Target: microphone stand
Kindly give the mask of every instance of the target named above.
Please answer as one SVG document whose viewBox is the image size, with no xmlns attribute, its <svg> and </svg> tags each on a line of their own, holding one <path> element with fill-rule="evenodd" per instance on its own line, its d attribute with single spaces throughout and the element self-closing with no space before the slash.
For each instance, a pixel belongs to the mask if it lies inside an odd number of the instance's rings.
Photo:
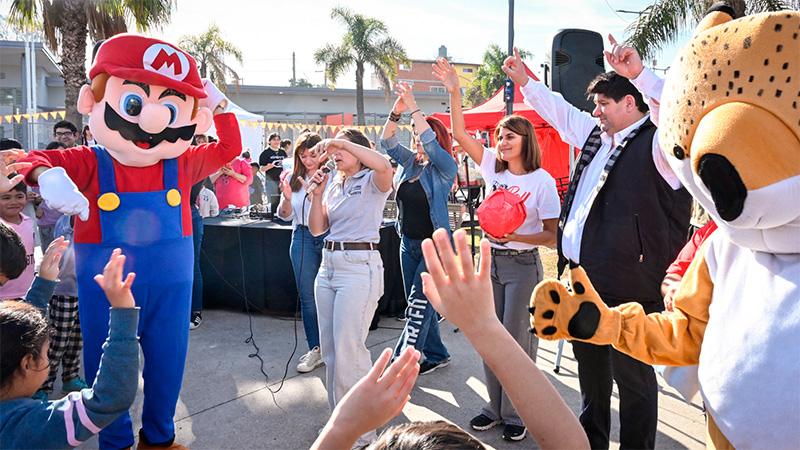
<svg viewBox="0 0 800 450">
<path fill-rule="evenodd" d="M 475 254 L 474 237 L 475 232 L 474 219 L 474 204 L 472 198 L 470 181 L 469 177 L 468 156 L 465 150 L 463 162 L 465 170 L 465 177 L 467 193 L 467 201 L 470 219 L 470 232 L 471 236 L 470 241 L 470 246 L 473 258 L 474 258 Z"/>
</svg>

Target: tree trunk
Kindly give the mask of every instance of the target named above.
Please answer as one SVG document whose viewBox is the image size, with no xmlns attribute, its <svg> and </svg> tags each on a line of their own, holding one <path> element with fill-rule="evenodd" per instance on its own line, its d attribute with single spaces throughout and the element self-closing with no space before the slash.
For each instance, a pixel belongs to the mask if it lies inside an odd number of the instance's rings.
<svg viewBox="0 0 800 450">
<path fill-rule="evenodd" d="M 65 0 L 63 14 L 70 19 L 64 21 L 62 28 L 61 65 L 65 83 L 65 95 L 66 119 L 74 124 L 80 132 L 82 128 L 82 116 L 77 110 L 78 95 L 82 86 L 87 83 L 86 64 L 87 26 L 86 0 Z"/>
<path fill-rule="evenodd" d="M 361 126 L 365 126 L 364 98 L 363 78 L 364 74 L 364 66 L 363 62 L 356 62 L 356 83 L 357 105 L 357 112 L 358 118 L 357 125 Z"/>
</svg>

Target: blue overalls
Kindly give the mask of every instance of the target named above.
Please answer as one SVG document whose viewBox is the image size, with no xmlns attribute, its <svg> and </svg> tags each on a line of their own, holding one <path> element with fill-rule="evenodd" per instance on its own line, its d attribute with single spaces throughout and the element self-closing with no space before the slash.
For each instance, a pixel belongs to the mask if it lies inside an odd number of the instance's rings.
<svg viewBox="0 0 800 450">
<path fill-rule="evenodd" d="M 150 443 L 165 443 L 174 437 L 174 415 L 180 391 L 187 351 L 193 270 L 193 236 L 183 236 L 180 192 L 177 188 L 178 166 L 176 159 L 163 160 L 163 191 L 117 193 L 113 160 L 102 146 L 93 146 L 97 158 L 100 193 L 98 201 L 102 238 L 101 244 L 75 244 L 75 251 L 80 317 L 84 342 L 84 362 L 86 379 L 90 386 L 95 378 L 109 328 L 109 301 L 92 277 L 102 273 L 114 248 L 121 248 L 126 258 L 124 274 L 132 271 L 137 275 L 132 288 L 136 304 L 140 308 L 139 335 L 144 358 L 143 374 L 144 384 L 144 400 L 141 426 Z M 130 416 L 127 412 L 100 433 L 99 445 L 100 449 L 119 449 L 133 446 L 134 438 Z"/>
</svg>

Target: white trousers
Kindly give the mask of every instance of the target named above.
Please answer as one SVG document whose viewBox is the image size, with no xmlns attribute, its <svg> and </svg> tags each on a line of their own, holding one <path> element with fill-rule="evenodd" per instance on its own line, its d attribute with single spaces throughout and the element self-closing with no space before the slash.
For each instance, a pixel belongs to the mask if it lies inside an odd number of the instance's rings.
<svg viewBox="0 0 800 450">
<path fill-rule="evenodd" d="M 323 250 L 322 262 L 315 283 L 315 295 L 318 316 L 321 354 L 327 370 L 326 383 L 329 405 L 332 410 L 356 382 L 368 373 L 372 366 L 370 353 L 365 344 L 371 322 L 383 291 L 384 268 L 380 254 L 377 250 L 334 251 Z M 362 436 L 361 440 L 372 441 L 375 437 L 375 430 Z"/>
</svg>

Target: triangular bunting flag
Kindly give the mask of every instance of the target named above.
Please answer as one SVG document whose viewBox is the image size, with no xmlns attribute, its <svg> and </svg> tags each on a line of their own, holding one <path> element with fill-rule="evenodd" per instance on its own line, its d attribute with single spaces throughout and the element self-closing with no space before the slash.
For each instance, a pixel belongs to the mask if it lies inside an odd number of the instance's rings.
<svg viewBox="0 0 800 450">
<path fill-rule="evenodd" d="M 58 117 L 60 117 L 62 119 L 66 118 L 65 117 L 65 111 L 58 111 L 57 113 Z"/>
<path fill-rule="evenodd" d="M 21 116 L 27 120 L 29 121 L 31 117 L 31 115 L 29 114 L 22 114 Z"/>
<path fill-rule="evenodd" d="M 33 114 L 32 116 L 34 120 L 39 120 L 40 117 L 42 113 L 35 113 L 37 114 Z"/>
</svg>

